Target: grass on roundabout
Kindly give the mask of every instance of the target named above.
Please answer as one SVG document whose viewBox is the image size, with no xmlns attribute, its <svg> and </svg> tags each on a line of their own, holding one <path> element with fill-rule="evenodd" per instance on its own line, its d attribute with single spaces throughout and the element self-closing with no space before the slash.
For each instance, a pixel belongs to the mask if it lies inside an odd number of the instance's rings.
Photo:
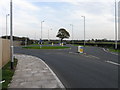
<svg viewBox="0 0 120 90">
<path fill-rule="evenodd" d="M 40 46 L 42 47 L 38 46 L 33 46 L 35 47 L 31 46 L 26 46 L 28 47 L 24 47 L 22 48 L 31 49 L 66 49 L 71 47 L 61 46 Z"/>
</svg>

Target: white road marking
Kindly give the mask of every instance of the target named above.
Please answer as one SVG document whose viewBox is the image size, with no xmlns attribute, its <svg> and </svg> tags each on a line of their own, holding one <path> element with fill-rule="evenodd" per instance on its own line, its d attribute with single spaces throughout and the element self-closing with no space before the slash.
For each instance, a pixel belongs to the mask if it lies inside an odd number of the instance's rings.
<svg viewBox="0 0 120 90">
<path fill-rule="evenodd" d="M 74 52 L 69 52 L 69 53 L 74 54 L 79 54 Z"/>
<path fill-rule="evenodd" d="M 61 87 L 61 88 L 66 88 L 64 86 L 57 76 L 49 66 L 41 59 L 41 60 L 51 72 L 56 79 L 57 81 Z M 64 90 L 66 89 L 62 89 Z M 37 57 L 36 56 L 36 58 L 37 58 Z"/>
<path fill-rule="evenodd" d="M 69 52 L 69 53 L 73 54 L 77 54 L 85 57 L 92 58 L 100 59 L 101 58 L 91 55 L 86 55 L 86 53 L 81 53 Z"/>
<path fill-rule="evenodd" d="M 103 50 L 103 51 L 107 52 L 104 47 Z"/>
<path fill-rule="evenodd" d="M 119 55 L 116 53 L 110 52 L 106 50 L 105 49 L 104 47 L 103 50 L 104 51 L 108 53 L 114 54 L 115 55 Z"/>
<path fill-rule="evenodd" d="M 100 59 L 101 58 L 91 55 L 86 56 L 92 58 Z"/>
<path fill-rule="evenodd" d="M 1 84 L 5 82 L 5 80 L 1 81 L 0 82 Z"/>
<path fill-rule="evenodd" d="M 119 66 L 120 66 L 120 64 L 117 63 L 112 61 L 104 61 L 111 64 L 113 64 Z"/>
</svg>

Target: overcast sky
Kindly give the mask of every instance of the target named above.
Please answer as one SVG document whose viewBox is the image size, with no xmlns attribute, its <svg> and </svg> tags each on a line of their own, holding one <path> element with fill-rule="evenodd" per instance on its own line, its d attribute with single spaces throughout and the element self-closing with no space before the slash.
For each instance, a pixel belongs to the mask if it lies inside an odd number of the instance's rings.
<svg viewBox="0 0 120 90">
<path fill-rule="evenodd" d="M 98 39 L 102 39 L 104 38 L 113 40 L 115 36 L 114 35 L 114 7 L 115 3 L 113 2 L 116 0 L 13 0 L 13 34 L 16 36 L 22 36 L 26 37 L 27 36 L 31 38 L 32 39 L 39 39 L 41 35 L 41 21 L 45 21 L 43 24 L 43 33 L 42 35 L 44 39 L 47 39 L 48 37 L 48 30 L 50 30 L 50 38 L 53 39 L 59 39 L 55 37 L 57 33 L 60 28 L 65 28 L 70 34 L 72 36 L 72 28 L 69 24 L 73 24 L 73 33 L 74 39 L 81 40 L 83 39 L 84 31 L 84 26 L 83 17 L 80 16 L 85 16 L 86 18 L 86 39 L 93 39 L 91 38 Z M 10 4 L 10 0 L 0 0 L 0 36 L 3 35 L 5 35 L 6 31 L 6 14 L 7 14 L 11 13 L 9 12 L 10 8 L 9 9 Z M 9 26 L 9 16 L 8 19 L 8 31 L 10 31 Z M 70 39 L 73 37 L 68 38 Z M 119 0 L 117 0 L 118 3 Z M 51 29 L 52 27 L 52 31 Z"/>
</svg>

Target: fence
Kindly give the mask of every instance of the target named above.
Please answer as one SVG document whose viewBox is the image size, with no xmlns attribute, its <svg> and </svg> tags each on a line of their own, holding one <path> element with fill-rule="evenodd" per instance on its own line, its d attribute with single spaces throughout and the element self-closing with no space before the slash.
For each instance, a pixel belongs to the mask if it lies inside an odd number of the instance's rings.
<svg viewBox="0 0 120 90">
<path fill-rule="evenodd" d="M 1 68 L 6 64 L 7 64 L 10 59 L 10 41 L 5 39 L 1 39 L 0 37 L 0 68 Z"/>
</svg>

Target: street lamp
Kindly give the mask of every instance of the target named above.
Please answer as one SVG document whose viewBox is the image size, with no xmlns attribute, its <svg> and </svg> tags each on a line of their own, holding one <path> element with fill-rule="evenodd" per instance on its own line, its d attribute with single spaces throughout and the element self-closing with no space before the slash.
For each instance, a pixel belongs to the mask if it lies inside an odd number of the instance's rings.
<svg viewBox="0 0 120 90">
<path fill-rule="evenodd" d="M 80 16 L 84 18 L 84 48 L 85 46 L 85 16 Z"/>
<path fill-rule="evenodd" d="M 13 27 L 12 14 L 13 13 L 12 10 L 12 0 L 10 2 L 10 51 L 11 63 L 11 69 L 13 69 L 14 58 L 13 55 L 14 50 L 13 49 Z"/>
<path fill-rule="evenodd" d="M 8 39 L 7 36 L 7 18 L 9 15 L 10 14 L 6 14 L 6 39 Z"/>
<path fill-rule="evenodd" d="M 27 36 L 25 39 L 25 48 L 27 45 Z"/>
<path fill-rule="evenodd" d="M 70 25 L 72 28 L 72 45 L 73 43 L 73 24 L 70 24 Z"/>
<path fill-rule="evenodd" d="M 50 40 L 49 36 L 49 28 L 48 31 L 48 42 Z M 50 29 L 51 31 L 52 29 L 53 28 Z"/>
<path fill-rule="evenodd" d="M 116 0 L 115 1 L 115 49 L 117 49 L 117 20 L 116 7 Z"/>
<path fill-rule="evenodd" d="M 41 45 L 42 43 L 42 23 L 45 21 L 41 21 Z"/>
</svg>

